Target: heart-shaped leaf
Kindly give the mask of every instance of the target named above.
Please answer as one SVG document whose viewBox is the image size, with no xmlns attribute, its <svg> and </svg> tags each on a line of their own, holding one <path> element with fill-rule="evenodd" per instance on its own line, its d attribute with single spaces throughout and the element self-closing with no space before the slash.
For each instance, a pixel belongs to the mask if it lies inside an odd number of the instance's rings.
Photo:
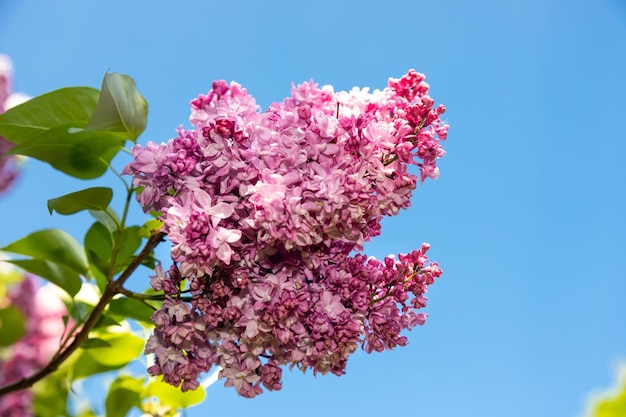
<svg viewBox="0 0 626 417">
<path fill-rule="evenodd" d="M 33 138 L 50 129 L 62 125 L 70 124 L 76 127 L 85 126 L 90 119 L 98 101 L 100 91 L 87 87 L 70 87 L 53 91 L 31 99 L 11 109 L 0 115 L 0 135 L 12 142 L 19 144 Z"/>
<path fill-rule="evenodd" d="M 83 275 L 87 273 L 88 269 L 88 263 L 84 252 L 81 246 L 73 237 L 63 230 L 57 229 L 47 229 L 35 232 L 2 248 L 5 251 L 29 256 L 35 259 L 39 259 L 49 261 L 63 265 Z"/>
<path fill-rule="evenodd" d="M 29 156 L 49 164 L 55 168 L 67 174 L 80 179 L 91 179 L 99 177 L 105 173 L 111 160 L 123 146 L 126 135 L 118 132 L 78 130 L 70 125 L 63 125 L 49 130 L 25 141 L 11 149 L 9 153 Z"/>
<path fill-rule="evenodd" d="M 125 417 L 131 408 L 141 406 L 141 394 L 143 387 L 144 378 L 136 378 L 126 375 L 120 375 L 111 385 L 105 401 L 106 417 Z"/>
<path fill-rule="evenodd" d="M 120 132 L 127 133 L 134 142 L 145 128 L 147 123 L 147 119 L 148 105 L 146 101 L 136 88 L 134 80 L 130 77 L 125 75 L 115 73 L 105 74 L 102 84 L 102 88 L 99 100 L 95 110 L 85 130 L 94 130 Z"/>
<path fill-rule="evenodd" d="M 32 273 L 53 283 L 67 292 L 72 297 L 78 293 L 81 287 L 81 280 L 79 274 L 72 269 L 64 265 L 47 260 L 39 259 L 24 259 L 22 260 L 10 260 L 6 261 L 18 266 L 24 270 Z"/>
</svg>

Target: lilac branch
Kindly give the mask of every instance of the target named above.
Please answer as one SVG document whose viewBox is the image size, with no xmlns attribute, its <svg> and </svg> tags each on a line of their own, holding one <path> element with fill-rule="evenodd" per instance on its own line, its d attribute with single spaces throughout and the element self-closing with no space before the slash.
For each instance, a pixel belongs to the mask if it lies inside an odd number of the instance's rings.
<svg viewBox="0 0 626 417">
<path fill-rule="evenodd" d="M 74 337 L 73 341 L 56 355 L 51 360 L 45 367 L 29 377 L 17 381 L 0 388 L 0 397 L 9 393 L 28 388 L 37 382 L 56 371 L 88 338 L 90 332 L 96 324 L 106 308 L 116 294 L 122 293 L 122 286 L 138 267 L 151 253 L 156 246 L 164 240 L 165 234 L 157 231 L 153 231 L 150 237 L 141 251 L 121 274 L 117 279 L 108 283 L 98 303 L 94 308 L 81 329 Z"/>
</svg>

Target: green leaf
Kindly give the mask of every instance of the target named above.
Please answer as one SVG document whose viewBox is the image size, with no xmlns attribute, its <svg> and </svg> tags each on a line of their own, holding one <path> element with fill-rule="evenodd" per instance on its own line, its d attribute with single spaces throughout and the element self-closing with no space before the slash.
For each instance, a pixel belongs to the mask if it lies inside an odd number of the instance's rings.
<svg viewBox="0 0 626 417">
<path fill-rule="evenodd" d="M 87 87 L 70 87 L 53 91 L 31 99 L 11 109 L 0 115 L 0 134 L 10 141 L 19 144 L 32 138 L 51 128 L 66 124 L 72 124 L 77 127 L 85 125 L 89 120 L 95 108 L 100 94 L 98 90 Z"/>
<path fill-rule="evenodd" d="M 113 326 L 122 326 L 122 324 L 121 323 L 106 315 L 101 315 L 94 327 L 94 329 L 100 329 Z"/>
<path fill-rule="evenodd" d="M 109 314 L 132 319 L 146 323 L 151 323 L 150 318 L 154 312 L 153 309 L 144 303 L 136 299 L 124 297 L 125 298 L 118 298 L 111 301 L 109 310 Z"/>
<path fill-rule="evenodd" d="M 24 316 L 21 311 L 14 307 L 8 307 L 0 310 L 0 347 L 6 347 L 18 341 L 25 333 L 25 323 Z"/>
<path fill-rule="evenodd" d="M 120 221 L 119 217 L 111 207 L 107 207 L 104 211 L 99 211 L 89 210 L 90 215 L 104 225 L 111 233 L 115 232 L 118 228 Z"/>
<path fill-rule="evenodd" d="M 134 258 L 134 254 L 141 245 L 142 239 L 139 226 L 133 226 L 131 227 L 125 228 L 119 241 L 119 245 L 116 265 L 120 268 L 116 268 L 116 272 L 123 270 Z"/>
<path fill-rule="evenodd" d="M 84 240 L 85 250 L 91 266 L 90 270 L 100 289 L 103 291 L 107 283 L 113 244 L 111 232 L 102 222 L 95 222 L 90 228 L 86 234 Z"/>
<path fill-rule="evenodd" d="M 119 238 L 111 233 L 105 225 L 99 222 L 95 222 L 91 227 L 85 236 L 85 246 L 91 265 L 106 277 L 109 272 L 113 251 L 114 240 L 117 240 L 117 253 L 115 265 L 113 265 L 113 271 L 115 275 L 120 272 L 134 260 L 136 250 L 140 247 L 142 239 L 140 235 L 140 227 L 136 226 L 129 227 L 124 230 Z"/>
<path fill-rule="evenodd" d="M 95 414 L 93 410 L 89 409 L 84 409 L 75 417 L 100 417 L 96 414 Z M 57 417 L 56 415 L 55 417 Z"/>
<path fill-rule="evenodd" d="M 86 353 L 90 350 L 85 350 L 81 352 L 77 360 L 71 376 L 73 381 L 88 377 L 95 374 L 112 371 L 119 369 L 122 366 L 108 366 L 101 364 L 94 360 L 92 356 Z"/>
<path fill-rule="evenodd" d="M 120 375 L 111 385 L 105 401 L 106 417 L 125 417 L 132 407 L 141 407 L 141 394 L 143 387 L 144 378 L 135 378 L 125 375 Z"/>
<path fill-rule="evenodd" d="M 77 299 L 72 299 L 68 306 L 68 312 L 72 319 L 76 322 L 83 322 L 87 317 L 93 309 L 94 306 L 89 303 L 75 300 Z M 66 321 L 66 326 L 68 324 Z M 69 317 L 68 320 L 69 323 Z"/>
<path fill-rule="evenodd" d="M 62 125 L 46 131 L 19 144 L 10 150 L 8 154 L 25 155 L 48 163 L 54 168 L 71 176 L 81 179 L 91 179 L 96 178 L 104 174 L 114 156 L 122 149 L 125 139 L 125 135 L 116 132 L 79 130 L 70 125 Z"/>
<path fill-rule="evenodd" d="M 112 245 L 113 245 L 111 233 L 101 222 L 95 222 L 86 233 L 84 240 L 85 248 L 88 252 L 92 252 L 98 255 L 99 258 L 106 260 L 110 259 L 112 252 Z"/>
<path fill-rule="evenodd" d="M 623 364 L 618 371 L 614 385 L 605 391 L 595 392 L 590 403 L 586 416 L 593 417 L 622 417 L 626 415 L 626 369 Z"/>
<path fill-rule="evenodd" d="M 164 223 L 163 221 L 156 219 L 152 219 L 150 220 L 149 220 L 141 226 L 140 235 L 144 238 L 149 238 L 151 235 L 153 231 L 157 231 L 160 230 Z"/>
<path fill-rule="evenodd" d="M 120 367 L 124 366 L 131 361 L 135 359 L 142 353 L 144 345 L 143 339 L 130 333 L 102 333 L 99 337 L 111 345 L 107 347 L 95 347 L 85 351 L 85 353 L 91 356 L 93 360 L 102 365 L 107 366 Z"/>
<path fill-rule="evenodd" d="M 103 292 L 105 289 L 108 282 L 108 268 L 109 264 L 105 261 L 100 258 L 95 252 L 89 250 L 87 252 L 90 263 L 93 267 L 90 270 L 91 275 L 96 281 L 98 288 Z"/>
<path fill-rule="evenodd" d="M 111 188 L 105 187 L 94 187 L 63 195 L 63 196 L 48 200 L 48 209 L 51 215 L 55 211 L 60 214 L 65 215 L 73 214 L 83 210 L 97 210 L 101 211 L 107 208 L 112 198 L 113 192 Z"/>
<path fill-rule="evenodd" d="M 85 349 L 98 348 L 104 347 L 108 347 L 112 346 L 106 341 L 102 339 L 96 338 L 91 338 L 87 340 L 81 345 L 81 348 Z"/>
<path fill-rule="evenodd" d="M 102 84 L 102 89 L 98 103 L 94 112 L 87 126 L 86 130 L 102 130 L 127 133 L 134 142 L 145 128 L 147 123 L 147 119 L 148 105 L 146 101 L 137 90 L 134 80 L 130 77 L 125 75 L 115 73 L 105 74 Z"/>
<path fill-rule="evenodd" d="M 156 259 L 153 255 L 153 253 L 152 253 L 146 257 L 141 264 L 142 265 L 152 270 L 154 270 L 156 265 L 157 260 Z"/>
<path fill-rule="evenodd" d="M 88 265 L 86 257 L 80 245 L 73 237 L 63 230 L 57 229 L 47 229 L 35 232 L 25 237 L 6 246 L 2 250 L 32 257 L 32 258 L 45 260 L 64 265 L 80 274 L 85 275 L 88 270 Z"/>
<path fill-rule="evenodd" d="M 163 405 L 169 405 L 174 408 L 185 408 L 199 403 L 203 401 L 205 397 L 205 391 L 200 385 L 196 390 L 183 392 L 179 388 L 158 380 L 154 380 L 147 385 L 145 389 L 145 396 L 148 397 L 154 396 L 158 397 Z"/>
<path fill-rule="evenodd" d="M 98 331 L 96 337 L 110 344 L 110 346 L 104 347 L 93 347 L 89 349 L 81 349 L 79 358 L 73 368 L 74 371 L 73 378 L 75 380 L 89 376 L 98 373 L 106 372 L 122 368 L 141 354 L 143 350 L 144 342 L 142 338 L 136 336 L 129 332 L 117 333 L 112 333 L 108 331 Z"/>
<path fill-rule="evenodd" d="M 6 261 L 18 266 L 24 270 L 30 272 L 55 284 L 67 292 L 72 297 L 78 293 L 81 287 L 81 279 L 78 273 L 74 270 L 66 266 L 54 262 L 41 259 L 25 259 L 23 260 L 8 260 Z"/>
</svg>

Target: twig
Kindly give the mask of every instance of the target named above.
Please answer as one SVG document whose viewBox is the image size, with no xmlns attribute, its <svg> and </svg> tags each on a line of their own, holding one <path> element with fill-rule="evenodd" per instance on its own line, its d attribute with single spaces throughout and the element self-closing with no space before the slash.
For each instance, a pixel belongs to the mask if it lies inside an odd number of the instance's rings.
<svg viewBox="0 0 626 417">
<path fill-rule="evenodd" d="M 166 298 L 164 294 L 147 294 L 134 292 L 129 290 L 125 288 L 120 288 L 119 292 L 127 297 L 136 299 L 140 301 L 152 300 L 157 301 L 162 301 Z"/>
</svg>

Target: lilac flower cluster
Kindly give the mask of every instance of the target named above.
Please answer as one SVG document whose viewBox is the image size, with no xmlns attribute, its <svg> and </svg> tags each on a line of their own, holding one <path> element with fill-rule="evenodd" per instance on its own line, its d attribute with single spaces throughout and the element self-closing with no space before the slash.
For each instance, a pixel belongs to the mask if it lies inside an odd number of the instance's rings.
<svg viewBox="0 0 626 417">
<path fill-rule="evenodd" d="M 23 314 L 25 321 L 25 334 L 15 343 L 0 350 L 0 387 L 30 376 L 44 367 L 57 351 L 62 337 L 65 331 L 65 324 L 63 316 L 67 316 L 67 309 L 51 285 L 38 288 L 34 277 L 26 275 L 23 280 L 9 291 L 6 297 L 0 298 L 0 308 L 13 306 Z M 33 415 L 32 410 L 33 393 L 29 390 L 21 390 L 0 397 L 0 415 L 8 417 L 23 417 Z"/>
<path fill-rule="evenodd" d="M 0 113 L 2 113 L 11 107 L 18 104 L 27 98 L 19 94 L 11 94 L 12 88 L 12 64 L 10 59 L 4 55 L 0 55 Z M 15 181 L 18 173 L 15 156 L 6 154 L 14 145 L 0 135 L 0 194 L 8 190 Z"/>
<path fill-rule="evenodd" d="M 185 390 L 197 388 L 199 375 L 217 364 L 223 368 L 219 375 L 242 396 L 253 397 L 265 389 L 281 389 L 281 365 L 340 375 L 344 373 L 348 357 L 360 345 L 368 352 L 389 349 L 408 343 L 401 331 L 424 323 L 426 315 L 415 311 L 426 305 L 425 290 L 442 273 L 435 262 L 428 264 L 427 244 L 408 254 L 381 261 L 350 253 L 361 250 L 364 243 L 381 233 L 381 219 L 408 207 L 419 176 L 409 173 L 408 164 L 418 165 L 421 180 L 438 177 L 436 160 L 445 154 L 439 142 L 445 139 L 448 127 L 440 119 L 444 106 L 435 107 L 423 75 L 412 70 L 400 79 L 391 79 L 386 89 L 371 93 L 366 89 L 335 93 L 331 86 L 320 88 L 311 81 L 292 88 L 292 96 L 260 113 L 253 97 L 236 83 L 214 82 L 212 90 L 191 102 L 193 130 L 178 129 L 178 136 L 167 143 L 133 147 L 134 160 L 123 171 L 133 176 L 133 184 L 141 189 L 138 199 L 146 211 L 157 211 L 172 244 L 173 265 L 166 273 L 159 264 L 150 284 L 166 296 L 163 307 L 154 314 L 155 329 L 146 346 L 146 353 L 155 353 L 156 363 L 148 371 Z"/>
</svg>

